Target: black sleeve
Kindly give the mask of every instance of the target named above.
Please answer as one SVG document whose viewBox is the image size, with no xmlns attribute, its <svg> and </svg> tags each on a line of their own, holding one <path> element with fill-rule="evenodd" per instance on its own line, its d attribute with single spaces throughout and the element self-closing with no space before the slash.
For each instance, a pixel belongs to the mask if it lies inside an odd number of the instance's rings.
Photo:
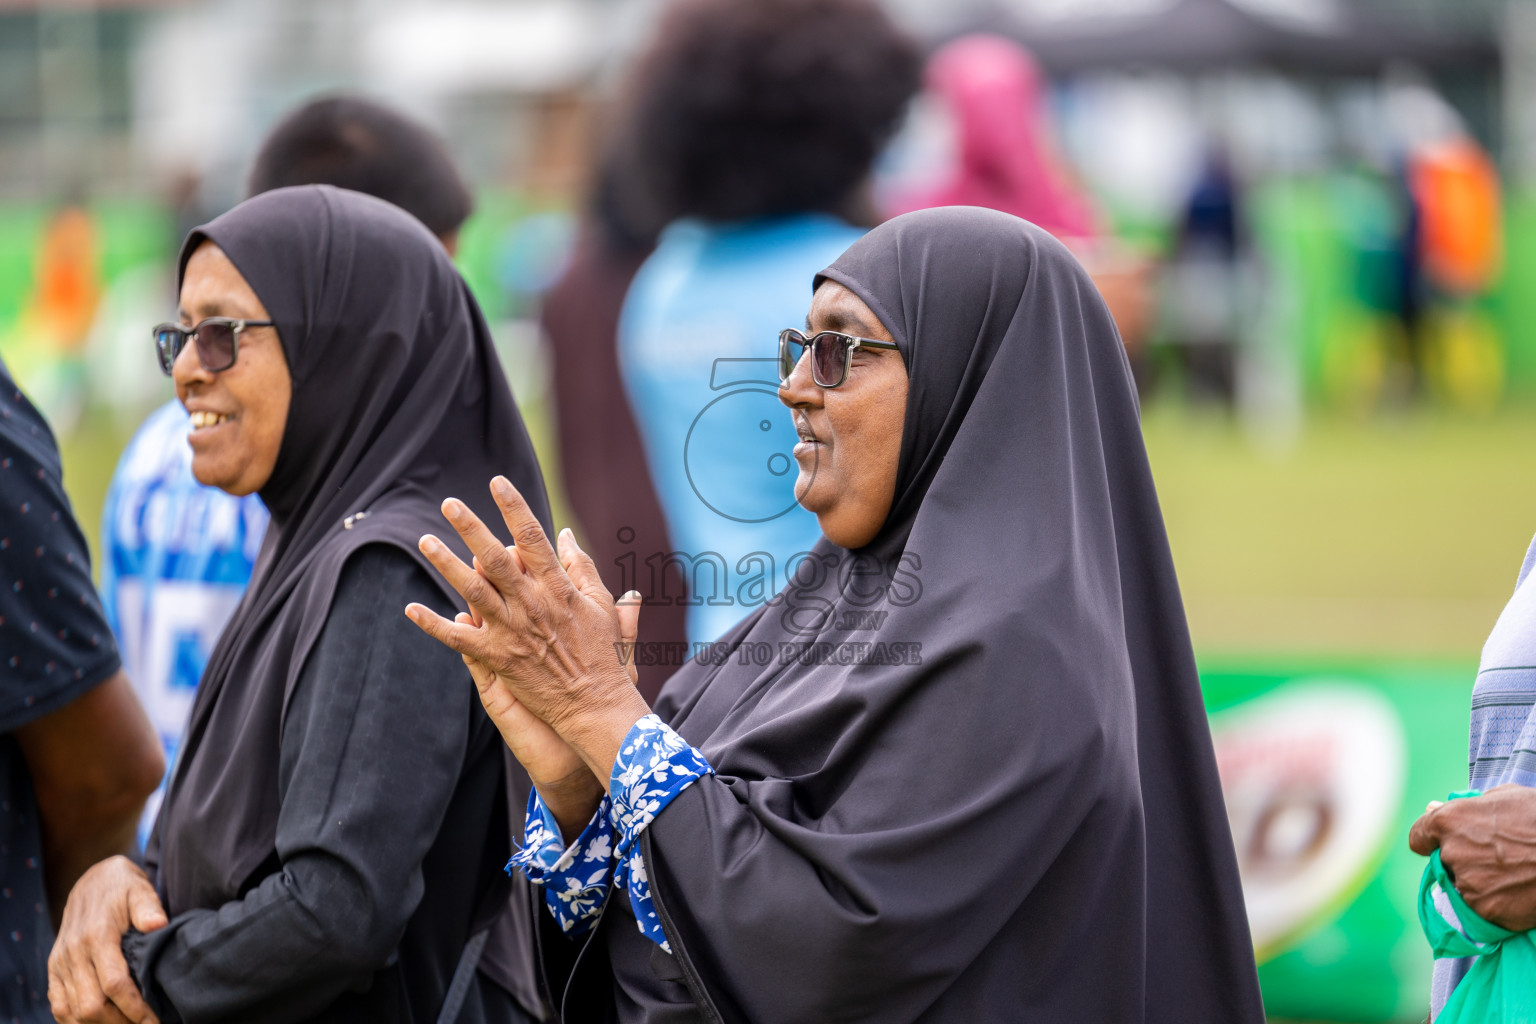
<svg viewBox="0 0 1536 1024">
<path fill-rule="evenodd" d="M 280 779 L 282 798 L 276 843 L 280 867 L 237 902 L 178 915 L 165 929 L 125 940 L 131 969 L 161 1020 L 282 1023 L 311 1017 L 349 989 L 362 989 L 389 960 L 422 896 L 422 861 L 439 831 L 465 759 L 474 692 L 459 656 L 412 625 L 402 614 L 407 602 L 440 603 L 442 594 L 409 556 L 395 548 L 370 545 L 352 557 L 343 572 L 330 613 L 292 698 L 282 732 Z"/>
<path fill-rule="evenodd" d="M 51 432 L 35 409 L 0 370 L 0 680 L 0 733 L 8 732 L 63 707 L 116 672 L 121 664 L 91 579 L 88 550 L 63 488 L 61 465 Z"/>
</svg>

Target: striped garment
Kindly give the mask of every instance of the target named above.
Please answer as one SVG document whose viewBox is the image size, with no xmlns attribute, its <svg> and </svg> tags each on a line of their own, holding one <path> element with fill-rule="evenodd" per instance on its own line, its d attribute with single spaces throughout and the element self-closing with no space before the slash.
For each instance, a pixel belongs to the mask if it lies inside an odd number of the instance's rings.
<svg viewBox="0 0 1536 1024">
<path fill-rule="evenodd" d="M 1509 783 L 1536 787 L 1536 584 L 1527 584 L 1536 561 L 1536 539 L 1524 559 L 1514 594 L 1499 617 L 1484 647 L 1472 695 L 1468 788 L 1481 791 Z M 1454 988 L 1470 967 L 1471 960 L 1442 960 L 1435 963 L 1431 1001 L 1431 1019 L 1438 1015 Z M 1455 920 L 1448 904 L 1436 903 L 1448 920 Z"/>
</svg>

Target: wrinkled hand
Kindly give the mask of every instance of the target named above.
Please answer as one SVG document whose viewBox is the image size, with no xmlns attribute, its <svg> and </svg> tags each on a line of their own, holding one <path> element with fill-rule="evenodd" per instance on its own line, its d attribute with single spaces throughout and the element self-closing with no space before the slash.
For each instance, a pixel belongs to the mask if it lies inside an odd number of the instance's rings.
<svg viewBox="0 0 1536 1024">
<path fill-rule="evenodd" d="M 1432 804 L 1412 827 L 1408 844 L 1417 853 L 1427 856 L 1437 849 L 1462 898 L 1482 918 L 1514 932 L 1536 929 L 1536 789 L 1515 785 L 1502 785 L 1479 796 Z"/>
<path fill-rule="evenodd" d="M 549 737 L 529 728 L 524 712 L 545 724 L 576 753 L 604 787 L 624 734 L 648 709 L 634 686 L 633 666 L 622 656 L 637 627 L 638 603 L 616 603 L 601 583 L 595 566 L 567 530 L 559 534 L 560 556 L 551 549 L 540 524 L 509 482 L 498 476 L 490 488 L 516 544 L 506 548 L 463 503 L 451 498 L 443 502 L 443 512 L 474 554 L 474 565 L 467 565 L 435 537 L 423 536 L 420 549 L 470 605 L 471 611 L 452 622 L 416 603 L 405 611 L 419 627 L 476 664 L 483 702 L 508 742 L 542 763 L 539 772 L 553 779 L 564 765 Z"/>
<path fill-rule="evenodd" d="M 49 958 L 49 1000 L 53 1015 L 62 1024 L 158 1024 L 158 1018 L 149 1008 L 132 979 L 121 950 L 121 940 L 131 926 L 142 932 L 155 931 L 169 923 L 155 890 L 142 870 L 125 857 L 115 856 L 90 867 L 71 890 L 63 914 L 60 930 Z"/>
<path fill-rule="evenodd" d="M 602 797 L 604 787 L 577 753 L 551 727 L 525 708 L 504 682 L 478 660 L 466 654 L 462 657 L 475 683 L 484 707 L 513 755 L 527 771 L 545 806 L 551 811 L 567 841 L 575 840 L 590 819 Z M 616 620 L 623 643 L 633 645 L 637 636 L 641 597 L 633 590 L 615 605 Z M 587 576 L 587 564 L 572 556 L 580 549 L 574 545 L 561 545 L 562 564 L 579 588 L 590 593 L 593 584 L 607 594 L 599 579 Z M 454 620 L 478 628 L 483 624 L 471 613 L 459 613 Z M 639 679 L 634 658 L 625 659 L 632 683 Z M 521 563 L 515 547 L 508 552 Z"/>
</svg>

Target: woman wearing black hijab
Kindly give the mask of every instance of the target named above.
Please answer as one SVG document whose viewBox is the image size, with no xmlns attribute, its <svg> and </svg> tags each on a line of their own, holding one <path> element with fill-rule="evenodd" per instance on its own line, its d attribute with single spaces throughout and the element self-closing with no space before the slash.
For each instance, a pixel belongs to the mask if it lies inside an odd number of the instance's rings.
<svg viewBox="0 0 1536 1024">
<path fill-rule="evenodd" d="M 60 1020 L 432 1022 L 456 1000 L 461 1021 L 526 1021 L 509 994 L 475 972 L 487 928 L 513 906 L 501 868 L 510 852 L 504 755 L 459 657 L 410 629 L 388 628 L 403 601 L 452 598 L 415 548 L 436 514 L 434 494 L 470 488 L 498 469 L 514 474 L 539 519 L 549 517 L 537 463 L 477 306 L 438 241 L 413 217 L 378 199 L 324 186 L 304 186 L 260 194 L 189 235 L 181 256 L 181 326 L 157 329 L 157 345 L 192 419 L 192 469 L 200 480 L 236 494 L 258 491 L 273 516 L 249 589 L 212 653 L 146 856 L 147 876 L 122 857 L 98 865 L 73 889 L 51 965 L 51 1001 Z"/>
<path fill-rule="evenodd" d="M 429 536 L 422 549 L 471 603 L 475 619 L 450 622 L 416 606 L 408 615 L 471 659 L 484 697 L 537 786 L 522 864 L 547 890 L 540 934 L 546 976 L 569 1021 L 1184 1022 L 1258 1024 L 1263 1018 L 1236 868 L 1177 585 L 1142 441 L 1128 364 L 1108 312 L 1083 270 L 1049 234 L 1004 213 L 946 207 L 899 217 L 872 231 L 818 277 L 807 332 L 831 331 L 789 371 L 780 392 L 802 434 L 797 497 L 817 515 L 826 536 L 781 595 L 670 680 L 650 715 L 619 666 L 622 639 L 601 595 L 562 573 L 526 506 L 503 480 L 492 485 L 518 546 L 502 550 L 469 509 L 452 500 L 443 509 L 480 559 L 478 573 Z"/>
</svg>

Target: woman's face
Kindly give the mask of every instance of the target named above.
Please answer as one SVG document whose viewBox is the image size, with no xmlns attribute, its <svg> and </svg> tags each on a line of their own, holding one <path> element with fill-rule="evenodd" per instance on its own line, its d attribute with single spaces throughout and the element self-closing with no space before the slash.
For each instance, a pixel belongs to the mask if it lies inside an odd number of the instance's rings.
<svg viewBox="0 0 1536 1024">
<path fill-rule="evenodd" d="M 793 450 L 800 470 L 794 491 L 800 504 L 815 514 L 827 539 L 844 548 L 857 549 L 871 542 L 884 524 L 894 499 L 909 380 L 900 352 L 890 349 L 856 348 L 846 379 L 837 388 L 823 389 L 813 381 L 808 351 L 779 391 L 780 400 L 791 409 L 801 440 Z M 815 293 L 807 322 L 807 336 L 827 330 L 888 342 L 894 339 L 859 297 L 835 281 L 824 281 Z"/>
<path fill-rule="evenodd" d="M 214 374 L 204 369 L 198 359 L 195 342 L 189 341 L 175 361 L 172 372 L 178 397 L 193 418 L 193 429 L 189 437 L 194 475 L 200 482 L 239 496 L 259 491 L 271 476 L 283 438 L 291 396 L 291 379 L 276 328 L 248 327 L 239 333 L 237 360 L 231 368 Z M 189 258 L 182 283 L 179 318 L 184 327 L 190 327 L 211 316 L 222 316 L 255 320 L 269 319 L 263 303 L 226 255 L 210 241 L 204 241 Z"/>
</svg>

